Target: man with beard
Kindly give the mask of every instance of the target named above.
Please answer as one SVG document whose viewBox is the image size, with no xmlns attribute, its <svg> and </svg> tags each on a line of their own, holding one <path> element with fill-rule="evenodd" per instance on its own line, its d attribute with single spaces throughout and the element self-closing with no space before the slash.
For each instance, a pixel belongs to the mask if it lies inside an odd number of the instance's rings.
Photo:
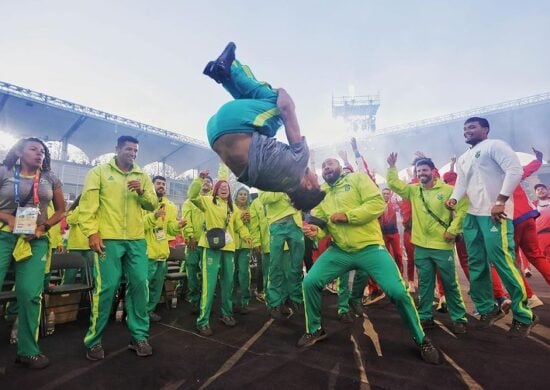
<svg viewBox="0 0 550 390">
<path fill-rule="evenodd" d="M 304 280 L 303 285 L 306 316 L 306 332 L 296 344 L 300 347 L 308 347 L 328 337 L 321 325 L 321 294 L 326 283 L 338 276 L 353 269 L 359 269 L 372 277 L 396 306 L 402 318 L 420 349 L 422 359 L 433 364 L 440 364 L 439 352 L 425 335 L 420 323 L 419 317 L 412 298 L 407 291 L 396 264 L 386 249 L 377 218 L 382 214 L 386 206 L 380 191 L 368 176 L 360 173 L 342 174 L 342 169 L 338 160 L 329 158 L 323 162 L 322 168 L 326 198 L 312 211 L 312 215 L 326 224 L 326 228 L 321 229 L 317 226 L 309 224 L 304 225 L 304 233 L 309 237 L 322 237 L 326 230 L 332 237 L 333 244 L 317 260 Z"/>
<path fill-rule="evenodd" d="M 155 212 L 144 212 L 144 222 L 145 236 L 147 244 L 147 256 L 149 259 L 148 276 L 149 290 L 149 297 L 147 309 L 151 321 L 156 322 L 161 321 L 161 316 L 155 313 L 154 311 L 160 299 L 164 284 L 164 280 L 167 270 L 167 265 L 166 261 L 170 254 L 169 242 L 177 235 L 186 224 L 185 220 L 177 221 L 177 207 L 165 196 L 166 188 L 166 179 L 162 176 L 155 176 L 152 180 L 158 200 L 159 206 Z"/>
<path fill-rule="evenodd" d="M 415 247 L 414 257 L 419 277 L 419 304 L 418 309 L 421 322 L 424 330 L 435 327 L 432 310 L 432 305 L 434 296 L 435 276 L 437 269 L 442 281 L 449 311 L 453 324 L 452 331 L 456 334 L 466 333 L 466 311 L 458 283 L 453 251 L 455 238 L 462 231 L 462 224 L 467 207 L 467 198 L 463 199 L 456 208 L 454 219 L 452 213 L 444 204 L 453 191 L 453 187 L 434 177 L 435 166 L 431 160 L 426 158 L 416 161 L 415 166 L 416 176 L 421 183 L 409 184 L 399 179 L 396 167 L 397 153 L 391 153 L 387 159 L 389 166 L 387 181 L 390 188 L 403 198 L 411 201 L 412 209 L 412 236 L 411 240 Z"/>
<path fill-rule="evenodd" d="M 142 209 L 154 211 L 159 203 L 149 176 L 135 164 L 140 141 L 130 136 L 122 136 L 117 139 L 116 154 L 108 163 L 97 166 L 90 170 L 86 177 L 81 197 L 79 222 L 82 232 L 88 239 L 90 249 L 97 253 L 94 266 L 94 289 L 89 328 L 83 342 L 87 349 L 86 357 L 92 361 L 104 359 L 104 350 L 101 343 L 103 333 L 108 321 L 115 293 L 119 286 L 122 273 L 127 277 L 127 324 L 133 339 L 128 347 L 138 355 L 143 357 L 152 355 L 152 347 L 148 344 L 149 326 L 149 319 L 147 308 L 149 290 L 147 280 L 148 266 Z"/>
<path fill-rule="evenodd" d="M 488 139 L 489 123 L 485 118 L 471 117 L 464 123 L 464 137 L 471 146 L 457 161 L 457 180 L 452 196 L 447 202 L 448 207 L 454 208 L 466 194 L 469 200 L 469 209 L 464 222 L 464 237 L 469 258 L 470 280 L 470 294 L 481 316 L 479 327 L 487 328 L 506 314 L 497 306 L 492 293 L 490 263 L 493 263 L 507 290 L 511 294 L 513 317 L 513 321 L 508 333 L 509 337 L 527 337 L 538 319 L 527 305 L 527 296 L 520 272 L 515 262 L 513 217 L 514 213 L 513 194 L 523 175 L 523 170 L 518 158 L 509 145 L 500 140 Z"/>
</svg>

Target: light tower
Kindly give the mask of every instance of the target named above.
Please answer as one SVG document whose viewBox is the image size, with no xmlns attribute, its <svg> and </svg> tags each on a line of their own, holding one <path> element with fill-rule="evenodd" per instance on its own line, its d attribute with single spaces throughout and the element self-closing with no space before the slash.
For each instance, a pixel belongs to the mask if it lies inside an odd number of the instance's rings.
<svg viewBox="0 0 550 390">
<path fill-rule="evenodd" d="M 332 97 L 332 113 L 334 118 L 343 117 L 349 124 L 349 129 L 353 132 L 364 132 L 368 131 L 373 132 L 376 130 L 376 114 L 380 104 L 380 99 L 379 95 L 369 95 L 367 96 L 354 96 Z"/>
</svg>

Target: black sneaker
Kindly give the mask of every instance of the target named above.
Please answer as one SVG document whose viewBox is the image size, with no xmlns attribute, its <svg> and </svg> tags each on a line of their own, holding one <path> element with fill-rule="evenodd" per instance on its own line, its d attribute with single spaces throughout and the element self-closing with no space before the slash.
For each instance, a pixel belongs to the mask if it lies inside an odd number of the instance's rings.
<svg viewBox="0 0 550 390">
<path fill-rule="evenodd" d="M 150 321 L 153 322 L 159 322 L 162 318 L 161 316 L 153 312 L 152 311 L 149 315 Z"/>
<path fill-rule="evenodd" d="M 222 83 L 222 82 L 230 79 L 230 69 L 232 64 L 235 59 L 235 54 L 236 46 L 233 42 L 229 42 L 224 49 L 218 58 L 214 61 L 208 63 L 202 73 L 214 79 L 218 83 Z"/>
<path fill-rule="evenodd" d="M 338 317 L 340 322 L 347 324 L 350 324 L 354 322 L 355 317 L 351 312 L 347 312 L 342 314 L 341 315 L 340 313 Z"/>
<path fill-rule="evenodd" d="M 322 328 L 317 331 L 313 333 L 306 333 L 298 340 L 297 345 L 299 347 L 308 347 L 313 345 L 317 342 L 322 340 L 326 338 L 327 336 L 326 332 Z"/>
<path fill-rule="evenodd" d="M 148 342 L 147 340 L 142 340 L 136 341 L 132 340 L 130 344 L 128 346 L 129 349 L 135 351 L 137 356 L 144 357 L 150 356 L 153 354 L 153 350 L 151 346 Z"/>
<path fill-rule="evenodd" d="M 539 322 L 539 318 L 533 313 L 533 318 L 531 324 L 525 324 L 513 319 L 512 323 L 508 332 L 508 336 L 512 338 L 524 338 L 528 337 L 532 328 Z"/>
<path fill-rule="evenodd" d="M 280 305 L 279 309 L 282 315 L 286 317 L 286 318 L 290 317 L 293 313 L 293 312 L 289 306 L 283 303 L 283 304 Z"/>
<path fill-rule="evenodd" d="M 364 308 L 362 304 L 355 304 L 351 302 L 349 303 L 350 309 L 356 317 L 362 317 L 366 318 L 368 316 L 367 315 Z"/>
<path fill-rule="evenodd" d="M 20 364 L 28 368 L 33 369 L 42 369 L 47 367 L 50 363 L 49 359 L 43 354 L 39 354 L 37 355 L 29 356 L 25 356 L 17 355 L 16 360 L 15 358 L 15 363 Z"/>
<path fill-rule="evenodd" d="M 437 365 L 441 364 L 439 351 L 435 347 L 431 342 L 429 338 L 425 337 L 423 342 L 419 345 L 420 349 L 421 357 L 424 361 L 428 363 Z"/>
<path fill-rule="evenodd" d="M 269 313 L 272 318 L 276 320 L 281 320 L 285 318 L 286 318 L 281 312 L 280 306 L 277 307 L 269 309 Z"/>
<path fill-rule="evenodd" d="M 481 329 L 489 328 L 491 326 L 497 321 L 505 317 L 505 314 L 499 307 L 495 306 L 493 310 L 490 312 L 485 314 L 481 314 L 478 323 L 478 328 Z"/>
<path fill-rule="evenodd" d="M 452 332 L 455 334 L 463 334 L 467 333 L 467 330 L 466 323 L 462 322 L 455 322 L 453 323 Z"/>
<path fill-rule="evenodd" d="M 101 344 L 97 344 L 86 350 L 88 351 L 86 353 L 86 358 L 91 361 L 96 361 L 104 359 L 105 355 L 105 354 L 104 350 Z"/>
<path fill-rule="evenodd" d="M 222 316 L 220 319 L 221 322 L 225 325 L 229 327 L 234 327 L 237 323 L 233 316 Z"/>
<path fill-rule="evenodd" d="M 304 304 L 300 302 L 300 303 L 292 301 L 290 303 L 290 308 L 294 314 L 304 314 Z"/>
<path fill-rule="evenodd" d="M 199 332 L 200 335 L 207 337 L 209 337 L 213 335 L 213 332 L 209 325 L 204 325 L 206 326 L 200 326 L 197 328 Z"/>
<path fill-rule="evenodd" d="M 433 318 L 428 318 L 430 319 L 426 319 L 420 320 L 421 325 L 424 330 L 430 329 L 434 329 L 436 326 L 435 322 L 434 322 Z"/>
</svg>

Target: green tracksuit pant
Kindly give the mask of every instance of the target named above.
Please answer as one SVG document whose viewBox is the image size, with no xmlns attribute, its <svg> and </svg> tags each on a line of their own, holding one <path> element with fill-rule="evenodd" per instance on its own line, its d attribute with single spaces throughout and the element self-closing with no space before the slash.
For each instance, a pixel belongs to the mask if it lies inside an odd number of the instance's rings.
<svg viewBox="0 0 550 390">
<path fill-rule="evenodd" d="M 122 274 L 127 278 L 126 297 L 127 325 L 132 337 L 135 341 L 147 340 L 149 335 L 149 318 L 147 310 L 147 306 L 149 299 L 149 290 L 147 278 L 149 262 L 146 252 L 146 242 L 144 238 L 139 240 L 103 240 L 105 247 L 105 257 L 96 256 L 94 266 L 94 281 L 95 281 L 90 319 L 90 325 L 84 339 L 84 344 L 88 349 L 101 342 L 102 335 L 110 315 L 115 294 L 119 287 Z"/>
<path fill-rule="evenodd" d="M 306 333 L 314 333 L 321 328 L 321 306 L 322 290 L 327 283 L 337 277 L 353 269 L 359 269 L 373 278 L 396 306 L 398 311 L 416 343 L 420 344 L 424 339 L 424 335 L 413 299 L 408 292 L 395 262 L 386 249 L 384 245 L 370 245 L 356 252 L 347 252 L 333 245 L 326 250 L 313 265 L 303 282 L 304 290 L 304 303 L 306 316 Z"/>
<path fill-rule="evenodd" d="M 188 292 L 187 299 L 190 303 L 198 305 L 200 301 L 201 295 L 201 270 L 200 265 L 202 250 L 204 248 L 197 247 L 193 250 L 186 249 L 186 259 L 184 265 L 187 276 L 188 282 Z M 184 272 L 181 269 L 180 272 Z"/>
<path fill-rule="evenodd" d="M 494 264 L 498 274 L 511 297 L 513 318 L 522 323 L 527 324 L 532 323 L 532 311 L 527 306 L 527 296 L 520 272 L 515 261 L 515 249 L 513 224 L 511 220 L 507 219 L 495 225 L 489 216 L 478 216 L 467 214 L 463 226 L 470 271 L 470 291 L 471 297 L 480 314 L 486 314 L 492 311 L 495 306 L 495 302 L 493 296 L 490 263 Z"/>
<path fill-rule="evenodd" d="M 250 289 L 251 278 L 250 263 L 250 249 L 239 249 L 235 251 L 235 276 L 234 274 L 235 288 L 238 283 L 240 294 L 240 300 L 237 299 L 237 294 L 235 294 L 234 301 L 234 305 L 239 305 L 245 307 L 249 305 L 251 296 Z M 234 292 L 237 292 L 236 287 Z"/>
<path fill-rule="evenodd" d="M 72 268 L 64 271 L 61 284 L 71 284 L 75 283 L 77 274 L 79 270 L 74 268 Z M 95 253 L 91 250 L 70 250 L 70 253 L 78 253 L 82 255 L 86 259 L 88 263 L 89 269 L 92 270 L 93 268 Z M 82 270 L 80 270 L 82 276 L 83 274 Z"/>
<path fill-rule="evenodd" d="M 467 322 L 466 311 L 459 285 L 454 256 L 454 251 L 448 250 L 433 249 L 415 246 L 414 256 L 414 260 L 419 276 L 419 305 L 418 310 L 420 319 L 423 320 L 433 318 L 433 305 L 436 269 L 438 271 L 444 288 L 446 300 L 450 316 L 453 322 Z"/>
<path fill-rule="evenodd" d="M 273 137 L 282 125 L 282 121 L 276 104 L 278 95 L 276 90 L 272 89 L 268 84 L 258 81 L 247 66 L 235 60 L 231 67 L 231 78 L 223 83 L 224 88 L 236 99 L 223 105 L 219 110 L 209 121 L 207 125 L 207 134 L 211 147 L 215 139 L 224 134 L 235 132 L 241 133 L 257 131 L 269 137 Z"/>
<path fill-rule="evenodd" d="M 30 241 L 32 256 L 31 258 L 23 261 L 15 262 L 15 270 L 16 294 L 19 320 L 18 331 L 18 335 L 17 354 L 21 356 L 33 356 L 39 354 L 40 350 L 38 344 L 39 327 L 42 305 L 42 295 L 46 260 L 49 243 L 47 237 Z M 0 287 L 4 282 L 5 276 L 12 260 L 12 254 L 19 236 L 8 232 L 0 232 Z"/>
<path fill-rule="evenodd" d="M 200 313 L 196 323 L 198 327 L 208 326 L 217 282 L 219 274 L 220 279 L 221 299 L 221 308 L 222 316 L 233 316 L 233 306 L 232 301 L 234 269 L 234 253 L 229 251 L 213 250 L 209 248 L 203 248 L 201 268 L 202 268 L 202 291 L 200 305 Z"/>
<path fill-rule="evenodd" d="M 167 270 L 167 264 L 166 260 L 161 260 L 149 259 L 148 270 L 149 299 L 147 306 L 147 312 L 150 313 L 154 312 L 157 305 L 160 300 L 164 286 L 164 281 Z"/>
<path fill-rule="evenodd" d="M 273 223 L 269 226 L 270 232 L 270 254 L 268 283 L 266 293 L 266 301 L 269 308 L 274 308 L 279 306 L 284 303 L 286 297 L 296 303 L 300 303 L 303 301 L 302 288 L 302 266 L 305 247 L 304 238 L 301 228 L 297 226 L 291 217 L 283 222 L 277 223 Z M 290 267 L 288 275 L 288 293 L 285 292 L 284 257 L 284 245 L 286 241 L 290 255 Z"/>
</svg>

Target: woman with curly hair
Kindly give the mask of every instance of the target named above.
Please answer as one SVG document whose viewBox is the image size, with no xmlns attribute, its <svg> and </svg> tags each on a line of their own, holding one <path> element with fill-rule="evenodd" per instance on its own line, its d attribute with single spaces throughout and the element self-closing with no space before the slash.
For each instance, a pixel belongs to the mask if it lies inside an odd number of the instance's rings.
<svg viewBox="0 0 550 390">
<path fill-rule="evenodd" d="M 49 150 L 42 140 L 35 138 L 26 138 L 20 140 L 11 148 L 0 166 L 0 285 L 2 285 L 12 258 L 15 258 L 15 278 L 19 320 L 17 354 L 16 362 L 30 368 L 44 368 L 50 364 L 48 358 L 40 352 L 38 344 L 38 333 L 46 259 L 48 250 L 48 239 L 46 234 L 50 228 L 61 220 L 64 214 L 64 199 L 61 182 L 51 170 Z M 27 214 L 25 226 L 31 230 L 19 235 L 17 228 L 23 218 L 17 217 L 18 213 Z M 49 201 L 53 201 L 55 212 L 48 218 L 47 208 Z"/>
</svg>

